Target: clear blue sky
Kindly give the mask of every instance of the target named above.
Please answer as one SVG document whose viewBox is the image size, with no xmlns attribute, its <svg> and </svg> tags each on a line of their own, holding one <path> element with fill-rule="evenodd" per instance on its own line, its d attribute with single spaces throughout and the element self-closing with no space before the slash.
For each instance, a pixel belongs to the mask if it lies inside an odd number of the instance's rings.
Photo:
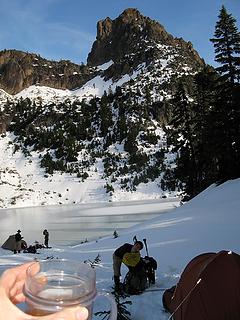
<svg viewBox="0 0 240 320">
<path fill-rule="evenodd" d="M 7 49 L 16 49 L 40 54 L 44 58 L 55 60 L 68 59 L 76 63 L 86 62 L 87 56 L 91 49 L 92 44 L 96 37 L 96 27 L 97 21 L 109 17 L 114 20 L 125 8 L 137 8 L 142 14 L 160 22 L 168 32 L 177 37 L 181 37 L 187 41 L 191 41 L 194 47 L 205 61 L 210 64 L 214 64 L 214 52 L 212 44 L 209 40 L 213 35 L 220 8 L 223 4 L 227 9 L 237 20 L 237 25 L 240 32 L 240 0 L 120 0 L 10 0 L 0 0 L 0 50 Z"/>
</svg>

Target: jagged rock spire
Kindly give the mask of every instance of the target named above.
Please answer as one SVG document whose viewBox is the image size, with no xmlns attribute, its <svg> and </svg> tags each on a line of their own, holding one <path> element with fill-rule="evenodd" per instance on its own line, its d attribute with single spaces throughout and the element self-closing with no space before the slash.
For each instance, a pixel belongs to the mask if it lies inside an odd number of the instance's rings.
<svg viewBox="0 0 240 320">
<path fill-rule="evenodd" d="M 111 20 L 108 16 L 105 20 L 100 20 L 97 25 L 97 36 L 90 53 L 88 57 L 88 64 L 93 65 L 98 65 L 106 62 L 112 59 L 115 60 L 120 60 L 124 55 L 133 53 L 142 48 L 148 43 L 148 45 L 153 41 L 160 43 L 171 44 L 174 38 L 167 32 L 161 24 L 142 15 L 137 9 L 130 8 L 125 10 L 124 10 L 120 16 L 114 20 Z"/>
</svg>

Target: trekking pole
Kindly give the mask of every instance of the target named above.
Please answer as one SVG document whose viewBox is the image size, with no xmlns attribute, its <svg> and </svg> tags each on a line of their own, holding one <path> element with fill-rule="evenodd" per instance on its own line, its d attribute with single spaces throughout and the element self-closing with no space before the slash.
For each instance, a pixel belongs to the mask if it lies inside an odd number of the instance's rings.
<svg viewBox="0 0 240 320">
<path fill-rule="evenodd" d="M 147 255 L 149 258 L 149 254 L 147 246 L 146 239 L 144 237 L 143 241 L 146 249 Z"/>
</svg>

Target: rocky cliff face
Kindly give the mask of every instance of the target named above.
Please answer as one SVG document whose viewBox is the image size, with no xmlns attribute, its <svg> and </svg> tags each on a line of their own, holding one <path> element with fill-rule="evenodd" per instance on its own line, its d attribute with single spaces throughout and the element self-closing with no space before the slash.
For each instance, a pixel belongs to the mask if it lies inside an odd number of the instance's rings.
<svg viewBox="0 0 240 320">
<path fill-rule="evenodd" d="M 26 157 L 26 164 L 36 160 L 36 167 L 40 166 L 46 170 L 45 178 L 59 171 L 72 175 L 81 183 L 89 177 L 98 177 L 101 182 L 101 189 L 106 189 L 109 199 L 114 199 L 114 190 L 135 192 L 140 184 L 150 182 L 150 190 L 155 182 L 156 188 L 161 188 L 162 196 L 166 196 L 165 191 L 181 190 L 182 186 L 174 177 L 173 173 L 175 154 L 169 146 L 162 124 L 166 127 L 174 111 L 172 98 L 178 87 L 179 79 L 184 76 L 184 83 L 187 92 L 192 93 L 194 76 L 205 64 L 189 42 L 171 36 L 159 23 L 141 15 L 137 9 L 126 9 L 115 21 L 108 18 L 98 23 L 97 38 L 88 57 L 88 64 L 79 66 L 68 61 L 49 61 L 37 55 L 13 50 L 0 51 L 0 132 L 7 137 L 9 132 L 14 133 L 12 146 L 8 146 L 12 159 L 19 149 Z M 62 89 L 71 89 L 82 88 L 74 93 L 68 90 L 60 92 L 47 87 Z M 19 184 L 24 192 L 24 196 L 29 197 L 19 179 L 16 184 L 18 193 Z M 27 169 L 28 177 L 23 176 L 23 181 L 35 181 Z M 38 85 L 27 89 L 14 97 L 10 96 L 32 85 Z M 9 201 L 15 205 L 18 194 Z M 49 194 L 49 202 L 53 195 L 46 190 L 44 197 Z M 142 194 L 142 186 L 139 190 Z M 48 86 L 43 88 L 38 86 Z"/>
<path fill-rule="evenodd" d="M 128 74 L 131 76 L 141 63 L 148 66 L 154 62 L 163 59 L 168 60 L 168 57 L 174 57 L 174 63 L 168 67 L 176 70 L 187 67 L 194 71 L 199 70 L 204 64 L 204 62 L 193 48 L 191 43 L 178 38 L 175 38 L 167 32 L 161 24 L 144 16 L 136 9 L 130 9 L 125 10 L 119 17 L 114 20 L 107 18 L 98 22 L 97 27 L 97 36 L 87 60 L 87 65 L 78 65 L 65 60 L 59 61 L 50 61 L 43 58 L 36 54 L 32 54 L 15 50 L 5 50 L 0 52 L 0 88 L 11 94 L 15 94 L 32 85 L 36 85 L 45 86 L 58 89 L 74 89 L 79 88 L 99 73 L 107 80 L 111 78 L 114 81 L 120 79 L 123 75 Z M 106 71 L 97 71 L 94 67 L 105 63 L 111 60 L 114 62 Z"/>
<path fill-rule="evenodd" d="M 51 61 L 44 59 L 38 55 L 14 50 L 5 50 L 0 52 L 0 88 L 11 94 L 15 94 L 28 87 L 31 85 L 41 85 L 59 89 L 74 89 L 80 87 L 89 80 L 93 76 L 94 72 L 92 69 L 84 65 L 78 65 L 66 60 L 56 61 Z"/>
<path fill-rule="evenodd" d="M 158 23 L 141 15 L 139 11 L 135 9 L 127 9 L 116 19 L 114 20 L 107 18 L 98 22 L 97 27 L 97 37 L 89 54 L 88 59 L 88 63 L 91 65 L 97 65 L 102 64 L 112 59 L 115 61 L 121 60 L 125 55 L 134 53 L 147 47 L 147 45 L 151 45 L 153 41 L 160 42 L 166 44 L 173 41 L 173 37 L 167 33 L 163 27 Z"/>
<path fill-rule="evenodd" d="M 161 24 L 141 15 L 137 9 L 126 9 L 117 19 L 113 20 L 109 18 L 99 21 L 97 25 L 97 36 L 96 40 L 93 44 L 92 49 L 88 57 L 88 64 L 92 66 L 100 65 L 111 60 L 115 61 L 115 65 L 107 76 L 111 77 L 117 74 L 131 72 L 131 69 L 144 62 L 149 63 L 155 59 L 159 59 L 164 52 L 163 52 L 166 47 L 171 47 L 176 49 L 184 59 L 189 66 L 193 68 L 198 68 L 203 66 L 204 62 L 193 48 L 191 43 L 187 42 L 180 38 L 175 38 L 167 32 Z"/>
</svg>

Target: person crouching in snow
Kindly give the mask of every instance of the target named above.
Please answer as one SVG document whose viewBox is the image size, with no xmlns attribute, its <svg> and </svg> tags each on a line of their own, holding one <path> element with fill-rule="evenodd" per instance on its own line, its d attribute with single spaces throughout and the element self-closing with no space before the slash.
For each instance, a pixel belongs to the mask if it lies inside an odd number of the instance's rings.
<svg viewBox="0 0 240 320">
<path fill-rule="evenodd" d="M 132 253 L 131 257 L 132 261 L 132 264 L 137 264 L 140 260 L 140 252 L 143 248 L 143 243 L 140 241 L 136 241 L 133 246 L 133 244 L 126 243 L 115 250 L 113 254 L 113 266 L 114 278 L 115 290 L 117 291 L 119 290 L 121 285 L 120 283 L 121 269 L 121 265 L 123 261 L 123 258 L 126 253 Z"/>
</svg>

